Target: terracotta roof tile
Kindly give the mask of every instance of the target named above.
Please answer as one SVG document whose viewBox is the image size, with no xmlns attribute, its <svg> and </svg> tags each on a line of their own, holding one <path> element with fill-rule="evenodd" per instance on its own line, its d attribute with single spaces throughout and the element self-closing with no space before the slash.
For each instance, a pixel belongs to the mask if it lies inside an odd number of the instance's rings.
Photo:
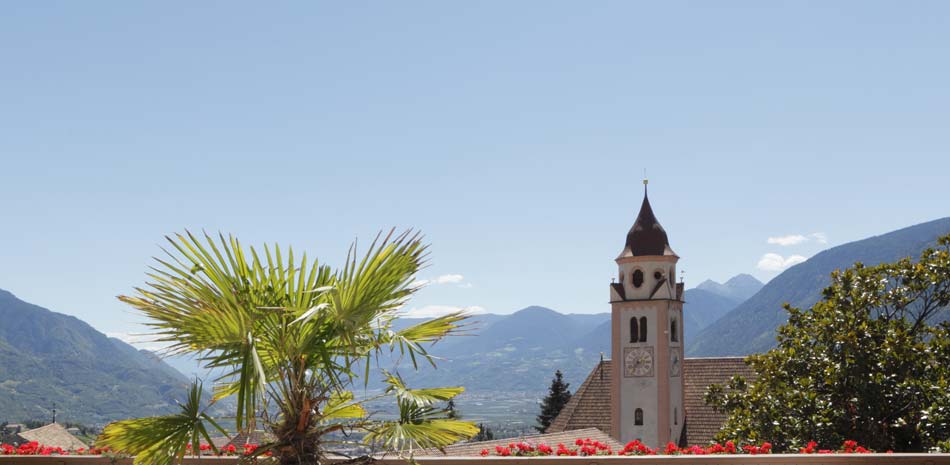
<svg viewBox="0 0 950 465">
<path fill-rule="evenodd" d="M 67 431 L 65 427 L 58 423 L 52 423 L 41 427 L 21 432 L 17 435 L 25 441 L 35 441 L 43 445 L 53 447 L 59 447 L 65 450 L 75 450 L 81 448 L 88 448 L 88 445 L 84 443 Z"/>
<path fill-rule="evenodd" d="M 756 376 L 751 367 L 745 364 L 743 357 L 718 357 L 716 358 L 686 358 L 683 369 L 685 390 L 684 395 L 684 408 L 686 413 L 687 439 L 690 444 L 706 444 L 711 443 L 727 418 L 726 414 L 719 413 L 705 403 L 704 398 L 708 386 L 715 384 L 727 384 L 734 375 L 741 375 L 747 380 L 753 380 Z"/>
<path fill-rule="evenodd" d="M 608 359 L 598 363 L 545 432 L 552 433 L 585 428 L 596 428 L 611 435 L 610 396 L 610 384 L 612 365 Z"/>
<path fill-rule="evenodd" d="M 275 438 L 272 433 L 256 430 L 249 433 L 238 433 L 229 441 L 224 445 L 233 445 L 239 449 L 247 444 L 256 445 L 260 445 L 274 441 Z"/>
</svg>

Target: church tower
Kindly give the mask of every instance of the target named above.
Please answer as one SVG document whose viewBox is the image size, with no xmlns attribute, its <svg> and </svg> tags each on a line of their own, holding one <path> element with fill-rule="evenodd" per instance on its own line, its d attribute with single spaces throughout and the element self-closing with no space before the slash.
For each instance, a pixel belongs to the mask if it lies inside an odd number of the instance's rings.
<svg viewBox="0 0 950 465">
<path fill-rule="evenodd" d="M 644 179 L 644 197 L 637 219 L 627 235 L 623 250 L 616 260 L 618 267 L 617 281 L 610 284 L 612 328 L 611 422 L 612 436 L 623 443 L 637 439 L 651 447 L 663 447 L 669 442 L 680 443 L 684 424 L 682 361 L 683 357 L 683 283 L 675 283 L 676 267 L 679 258 L 670 247 L 666 233 L 655 217 L 648 198 Z"/>
</svg>

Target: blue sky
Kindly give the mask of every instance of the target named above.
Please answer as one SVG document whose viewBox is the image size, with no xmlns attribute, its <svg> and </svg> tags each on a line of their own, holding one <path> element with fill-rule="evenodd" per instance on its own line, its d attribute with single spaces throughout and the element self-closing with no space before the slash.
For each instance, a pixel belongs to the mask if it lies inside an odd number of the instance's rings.
<svg viewBox="0 0 950 465">
<path fill-rule="evenodd" d="M 280 242 L 338 264 L 352 239 L 370 240 L 379 229 L 418 227 L 432 244 L 432 263 L 419 278 L 443 281 L 425 288 L 409 306 L 418 314 L 445 307 L 471 307 L 504 314 L 535 303 L 565 312 L 604 313 L 616 256 L 641 203 L 643 170 L 648 171 L 652 204 L 680 257 L 688 286 L 745 272 L 767 281 L 783 266 L 827 247 L 949 215 L 950 4 L 943 2 L 497 2 L 365 2 L 255 4 L 234 2 L 23 2 L 5 5 L 0 24 L 0 286 L 26 300 L 79 317 L 110 333 L 135 332 L 137 318 L 114 298 L 139 284 L 164 235 L 185 229 L 231 232 L 248 244 Z"/>
</svg>

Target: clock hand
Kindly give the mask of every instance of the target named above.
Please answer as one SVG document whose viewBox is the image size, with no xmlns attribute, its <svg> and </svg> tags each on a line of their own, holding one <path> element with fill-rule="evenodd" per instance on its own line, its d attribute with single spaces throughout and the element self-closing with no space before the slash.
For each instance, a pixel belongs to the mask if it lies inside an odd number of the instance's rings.
<svg viewBox="0 0 950 465">
<path fill-rule="evenodd" d="M 649 298 L 653 299 L 653 297 L 660 288 L 665 284 L 666 280 L 666 278 L 661 278 L 657 283 L 651 293 Z"/>
</svg>

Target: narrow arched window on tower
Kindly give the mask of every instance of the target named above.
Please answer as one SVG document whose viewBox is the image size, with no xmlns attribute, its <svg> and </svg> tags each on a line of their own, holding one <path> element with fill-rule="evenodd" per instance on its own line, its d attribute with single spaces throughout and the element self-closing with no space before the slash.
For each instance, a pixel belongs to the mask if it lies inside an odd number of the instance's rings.
<svg viewBox="0 0 950 465">
<path fill-rule="evenodd" d="M 678 408 L 676 407 L 674 407 L 674 425 L 678 425 Z"/>
<path fill-rule="evenodd" d="M 635 425 L 643 425 L 643 411 L 640 407 L 635 410 L 635 417 L 634 421 Z"/>
<path fill-rule="evenodd" d="M 637 321 L 637 317 L 632 317 L 630 320 L 630 343 L 634 343 L 638 342 L 638 337 L 639 333 Z"/>
<path fill-rule="evenodd" d="M 639 342 L 647 342 L 647 317 L 641 317 L 639 323 L 640 326 L 639 331 Z"/>
<path fill-rule="evenodd" d="M 672 342 L 678 342 L 678 333 L 677 322 L 675 318 L 673 318 L 670 322 L 670 337 Z"/>
</svg>

